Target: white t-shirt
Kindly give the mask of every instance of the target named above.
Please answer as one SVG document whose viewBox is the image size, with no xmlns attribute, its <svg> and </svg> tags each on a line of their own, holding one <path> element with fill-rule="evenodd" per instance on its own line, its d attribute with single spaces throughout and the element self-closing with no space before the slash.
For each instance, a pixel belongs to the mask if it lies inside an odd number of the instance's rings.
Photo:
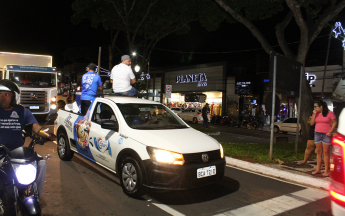
<svg viewBox="0 0 345 216">
<path fill-rule="evenodd" d="M 135 78 L 135 75 L 134 75 L 132 70 L 131 67 L 121 63 L 113 67 L 110 78 L 111 79 L 113 80 L 113 90 L 115 93 L 120 92 L 124 92 L 129 91 L 132 87 L 130 84 L 130 80 Z"/>
</svg>

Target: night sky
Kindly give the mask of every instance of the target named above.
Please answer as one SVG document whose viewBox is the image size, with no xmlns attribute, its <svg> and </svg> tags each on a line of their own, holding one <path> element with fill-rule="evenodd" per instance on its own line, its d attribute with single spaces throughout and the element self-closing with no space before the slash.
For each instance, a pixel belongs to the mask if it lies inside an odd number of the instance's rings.
<svg viewBox="0 0 345 216">
<path fill-rule="evenodd" d="M 33 0 L 29 1 L 15 0 L 2 0 L 0 10 L 0 27 L 1 31 L 0 38 L 0 51 L 40 54 L 53 55 L 53 66 L 61 68 L 65 65 L 72 62 L 65 60 L 63 54 L 68 48 L 77 47 L 86 47 L 91 50 L 94 57 L 94 62 L 97 62 L 98 47 L 102 45 L 102 67 L 107 68 L 108 64 L 107 44 L 109 43 L 110 35 L 110 31 L 105 31 L 102 27 L 96 28 L 91 27 L 90 22 L 86 20 L 76 26 L 71 23 L 71 17 L 73 13 L 71 6 L 73 0 L 65 0 L 61 1 L 53 0 Z M 150 66 L 154 68 L 195 64 L 206 63 L 218 61 L 226 61 L 241 62 L 244 64 L 255 64 L 258 55 L 268 59 L 268 55 L 263 50 L 258 42 L 244 26 L 240 24 L 231 24 L 223 23 L 219 29 L 213 32 L 208 32 L 202 28 L 199 24 L 193 23 L 191 32 L 185 35 L 170 35 L 158 43 L 153 52 L 151 58 Z M 329 28 L 322 30 L 320 36 L 325 36 L 316 39 L 310 50 L 308 57 L 310 62 L 324 62 L 327 46 L 327 36 Z M 272 29 L 275 20 L 274 20 L 257 22 L 256 23 L 271 43 L 271 45 L 277 45 Z M 339 59 L 342 51 L 341 42 L 333 38 L 331 44 L 330 63 L 340 64 Z M 289 27 L 286 32 L 291 32 L 287 38 L 289 42 L 294 42 L 299 40 L 299 34 L 293 34 L 297 30 Z M 345 21 L 344 13 L 342 13 L 336 21 Z M 187 52 L 201 52 L 204 54 L 191 54 Z M 233 53 L 220 53 L 231 51 Z M 117 63 L 116 59 L 113 63 Z"/>
</svg>

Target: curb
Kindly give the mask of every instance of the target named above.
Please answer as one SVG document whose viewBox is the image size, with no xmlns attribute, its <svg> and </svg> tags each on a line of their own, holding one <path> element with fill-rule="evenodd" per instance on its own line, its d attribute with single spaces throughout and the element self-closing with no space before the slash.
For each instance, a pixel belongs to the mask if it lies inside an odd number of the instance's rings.
<svg viewBox="0 0 345 216">
<path fill-rule="evenodd" d="M 231 158 L 226 156 L 226 164 L 229 165 L 258 173 L 264 174 L 265 175 L 274 177 L 279 178 L 290 181 L 295 182 L 299 184 L 328 190 L 330 182 L 322 179 L 318 179 L 307 176 L 301 175 L 296 174 L 284 171 L 269 167 L 256 163 L 255 164 L 237 159 Z"/>
</svg>

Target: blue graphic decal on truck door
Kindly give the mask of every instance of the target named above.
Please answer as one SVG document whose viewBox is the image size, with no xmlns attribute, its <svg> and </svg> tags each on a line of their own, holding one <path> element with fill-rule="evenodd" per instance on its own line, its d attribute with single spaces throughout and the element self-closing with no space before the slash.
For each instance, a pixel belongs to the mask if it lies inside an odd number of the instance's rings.
<svg viewBox="0 0 345 216">
<path fill-rule="evenodd" d="M 89 147 L 89 139 L 90 141 L 89 135 L 91 127 L 90 114 L 90 110 L 92 106 L 92 103 L 86 115 L 84 116 L 78 116 L 74 124 L 74 139 L 77 143 L 77 147 L 78 153 L 79 153 L 85 156 L 94 161 L 95 161 Z"/>
</svg>

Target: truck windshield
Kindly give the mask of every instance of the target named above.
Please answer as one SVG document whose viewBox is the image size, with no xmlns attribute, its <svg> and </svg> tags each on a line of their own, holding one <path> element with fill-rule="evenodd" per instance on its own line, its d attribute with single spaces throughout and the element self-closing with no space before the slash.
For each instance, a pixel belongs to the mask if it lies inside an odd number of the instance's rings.
<svg viewBox="0 0 345 216">
<path fill-rule="evenodd" d="M 180 119 L 169 109 L 162 105 L 152 104 L 117 104 L 121 112 L 129 127 L 135 129 L 150 130 L 173 129 L 177 129 L 188 128 L 184 122 Z"/>
<path fill-rule="evenodd" d="M 37 87 L 41 88 L 50 87 L 54 87 L 56 86 L 56 82 L 55 78 L 56 78 L 55 73 L 51 73 L 33 72 L 24 72 L 10 71 L 9 74 L 9 78 L 19 86 L 22 87 Z"/>
</svg>

